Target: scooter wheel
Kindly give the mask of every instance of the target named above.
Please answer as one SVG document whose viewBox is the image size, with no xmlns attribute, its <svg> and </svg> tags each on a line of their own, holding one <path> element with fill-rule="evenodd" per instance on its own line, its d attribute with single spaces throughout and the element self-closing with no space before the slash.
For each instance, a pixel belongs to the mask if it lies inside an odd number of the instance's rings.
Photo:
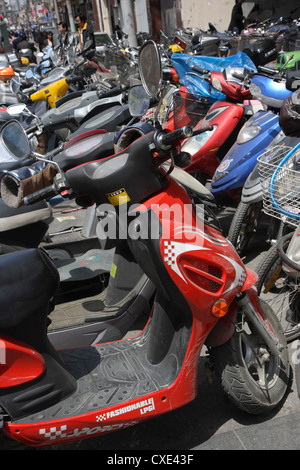
<svg viewBox="0 0 300 470">
<path fill-rule="evenodd" d="M 288 389 L 291 377 L 291 369 L 288 356 L 287 344 L 280 324 L 274 312 L 265 302 L 260 302 L 281 344 L 285 346 L 278 356 L 273 355 L 269 350 L 258 333 L 240 312 L 236 323 L 242 327 L 240 331 L 236 331 L 230 339 L 224 344 L 211 349 L 211 357 L 216 374 L 226 395 L 237 407 L 250 414 L 267 414 L 282 402 Z"/>
<path fill-rule="evenodd" d="M 240 202 L 231 223 L 227 238 L 233 245 L 238 253 L 242 256 L 244 255 L 248 246 L 249 242 L 254 236 L 257 229 L 262 212 L 262 202 L 253 203 L 251 204 Z"/>
</svg>

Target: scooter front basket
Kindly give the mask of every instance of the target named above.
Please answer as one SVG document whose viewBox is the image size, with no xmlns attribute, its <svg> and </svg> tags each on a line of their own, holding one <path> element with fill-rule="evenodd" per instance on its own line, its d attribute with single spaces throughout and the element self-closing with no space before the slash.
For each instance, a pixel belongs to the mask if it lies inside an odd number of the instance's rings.
<svg viewBox="0 0 300 470">
<path fill-rule="evenodd" d="M 263 209 L 266 214 L 281 220 L 294 226 L 297 226 L 300 220 L 300 149 L 296 147 L 294 148 L 279 145 L 270 148 L 258 158 L 258 167 L 263 196 Z"/>
</svg>

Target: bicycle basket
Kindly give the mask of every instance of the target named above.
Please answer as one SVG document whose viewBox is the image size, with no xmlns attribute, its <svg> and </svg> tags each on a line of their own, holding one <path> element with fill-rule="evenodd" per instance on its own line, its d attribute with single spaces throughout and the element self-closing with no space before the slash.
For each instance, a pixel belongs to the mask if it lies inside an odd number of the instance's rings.
<svg viewBox="0 0 300 470">
<path fill-rule="evenodd" d="M 197 96 L 188 92 L 181 91 L 174 93 L 173 98 L 173 104 L 171 112 L 173 112 L 174 125 L 174 129 L 187 125 L 193 127 L 205 117 L 212 103 L 206 98 Z"/>
<path fill-rule="evenodd" d="M 283 146 L 279 145 L 269 149 L 258 158 L 258 167 L 263 196 L 263 211 L 268 215 L 272 216 L 292 225 L 297 226 L 300 220 L 300 149 Z"/>
</svg>

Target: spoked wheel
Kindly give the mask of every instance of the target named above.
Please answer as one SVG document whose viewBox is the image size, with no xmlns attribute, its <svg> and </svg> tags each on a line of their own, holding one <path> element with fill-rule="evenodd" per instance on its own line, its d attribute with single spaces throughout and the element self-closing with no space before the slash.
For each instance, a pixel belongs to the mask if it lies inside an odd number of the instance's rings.
<svg viewBox="0 0 300 470">
<path fill-rule="evenodd" d="M 286 341 L 277 317 L 268 305 L 262 302 L 263 308 L 271 325 L 284 348 L 278 356 L 272 354 L 257 331 L 247 320 L 241 312 L 238 316 L 237 323 L 239 328 L 225 344 L 211 349 L 211 356 L 216 374 L 220 381 L 222 387 L 229 399 L 239 408 L 251 414 L 264 414 L 269 412 L 277 406 L 283 399 L 288 389 L 291 369 L 289 363 Z"/>
<path fill-rule="evenodd" d="M 238 206 L 232 221 L 227 238 L 228 238 L 236 249 L 236 250 L 242 257 L 245 252 L 250 240 L 256 232 L 257 228 L 262 212 L 262 202 L 259 202 L 251 204 L 240 202 Z"/>
<path fill-rule="evenodd" d="M 289 343 L 300 337 L 300 280 L 296 277 L 290 277 L 282 268 L 282 259 L 279 254 L 275 244 L 267 253 L 257 269 L 258 278 L 257 285 L 258 293 L 259 297 L 271 306 L 282 326 L 286 338 Z M 283 243 L 283 250 L 289 246 L 290 237 L 288 236 Z"/>
</svg>

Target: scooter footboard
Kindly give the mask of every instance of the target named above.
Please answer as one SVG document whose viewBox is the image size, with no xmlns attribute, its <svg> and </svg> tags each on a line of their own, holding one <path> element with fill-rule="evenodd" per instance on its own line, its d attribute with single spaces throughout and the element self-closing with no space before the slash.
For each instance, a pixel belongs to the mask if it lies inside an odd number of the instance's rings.
<svg viewBox="0 0 300 470">
<path fill-rule="evenodd" d="M 178 320 L 172 321 L 171 316 L 166 311 L 167 305 L 156 302 L 152 316 L 143 332 L 137 337 L 126 340 L 61 351 L 60 356 L 77 381 L 77 388 L 71 395 L 51 406 L 26 416 L 4 424 L 3 430 L 7 435 L 28 445 L 39 446 L 59 443 L 104 433 L 134 425 L 141 421 L 169 411 L 177 406 L 178 398 L 174 401 L 171 391 L 177 388 L 182 366 L 185 360 L 191 337 L 192 328 L 178 328 Z M 183 405 L 195 397 L 187 392 L 188 385 L 181 399 Z M 152 352 L 157 348 L 161 349 L 157 355 Z"/>
</svg>

